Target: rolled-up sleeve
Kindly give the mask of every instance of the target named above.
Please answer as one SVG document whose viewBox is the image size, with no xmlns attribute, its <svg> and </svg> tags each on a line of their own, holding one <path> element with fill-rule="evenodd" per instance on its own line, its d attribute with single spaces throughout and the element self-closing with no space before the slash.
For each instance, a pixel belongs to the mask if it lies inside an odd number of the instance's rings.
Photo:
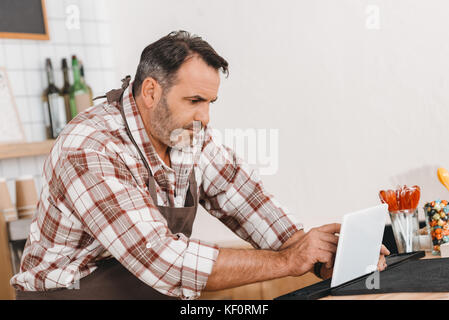
<svg viewBox="0 0 449 320">
<path fill-rule="evenodd" d="M 214 141 L 213 137 L 210 133 L 206 138 L 200 161 L 202 176 L 201 203 L 207 211 L 220 220 L 239 237 L 252 244 L 254 248 L 277 250 L 296 232 L 303 229 L 303 225 L 297 221 L 297 218 L 278 202 L 275 197 L 266 191 L 258 175 L 257 171 L 251 168 L 229 148 Z"/>
<path fill-rule="evenodd" d="M 125 267 L 143 282 L 163 294 L 188 299 L 198 298 L 207 281 L 218 255 L 218 246 L 207 242 L 188 238 L 182 233 L 174 234 L 168 229 L 167 222 L 155 205 L 147 189 L 139 186 L 121 159 L 115 155 L 94 150 L 70 151 L 63 157 L 57 173 L 59 188 L 64 194 L 66 205 L 72 208 L 74 213 L 82 222 L 88 232 Z"/>
</svg>

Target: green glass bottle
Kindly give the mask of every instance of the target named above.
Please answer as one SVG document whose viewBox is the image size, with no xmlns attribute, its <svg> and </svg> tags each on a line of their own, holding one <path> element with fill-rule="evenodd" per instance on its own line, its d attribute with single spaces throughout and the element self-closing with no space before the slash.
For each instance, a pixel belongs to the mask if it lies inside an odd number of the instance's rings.
<svg viewBox="0 0 449 320">
<path fill-rule="evenodd" d="M 74 81 L 72 86 L 70 88 L 70 108 L 72 120 L 77 114 L 82 112 L 91 106 L 90 99 L 89 91 L 86 85 L 81 82 L 80 70 L 77 58 L 74 54 L 72 57 L 72 67 L 73 77 Z"/>
</svg>

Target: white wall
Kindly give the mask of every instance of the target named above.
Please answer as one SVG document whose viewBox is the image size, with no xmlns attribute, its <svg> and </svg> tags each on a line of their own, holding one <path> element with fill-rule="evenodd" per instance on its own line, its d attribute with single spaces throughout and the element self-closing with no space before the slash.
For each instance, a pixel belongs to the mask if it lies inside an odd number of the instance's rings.
<svg viewBox="0 0 449 320">
<path fill-rule="evenodd" d="M 115 0 L 110 2 L 113 42 L 119 79 L 126 74 L 134 75 L 141 51 L 145 46 L 173 30 L 184 29 L 202 36 L 230 62 L 230 77 L 223 79 L 218 101 L 213 107 L 211 124 L 217 128 L 271 128 L 280 130 L 279 169 L 276 175 L 262 177 L 268 190 L 301 219 L 307 228 L 339 220 L 348 211 L 378 204 L 378 190 L 392 187 L 397 183 L 418 184 L 423 188 L 422 201 L 449 198 L 449 194 L 438 183 L 435 170 L 439 166 L 449 167 L 447 140 L 449 136 L 449 64 L 448 19 L 449 3 L 444 0 L 384 0 L 314 0 L 304 1 L 232 0 L 222 1 L 200 0 L 178 1 L 172 0 L 158 1 L 130 0 L 126 2 Z M 194 236 L 210 240 L 234 240 L 234 236 L 202 211 L 194 230 Z M 372 29 L 373 9 L 379 11 L 379 29 Z"/>
<path fill-rule="evenodd" d="M 46 110 L 41 97 L 43 91 L 48 85 L 45 70 L 45 58 L 51 58 L 55 76 L 55 82 L 58 87 L 63 87 L 63 74 L 61 68 L 61 59 L 66 58 L 70 66 L 72 54 L 76 54 L 84 62 L 86 82 L 91 86 L 94 96 L 103 95 L 106 89 L 115 85 L 115 70 L 114 57 L 111 45 L 110 26 L 107 0 L 45 0 L 50 40 L 6 39 L 0 39 L 0 67 L 5 67 L 11 84 L 19 116 L 28 142 L 42 141 L 47 139 L 45 131 L 44 114 Z M 15 178 L 24 175 L 30 175 L 34 176 L 37 188 L 40 191 L 42 170 L 46 156 L 39 156 L 16 159 L 0 160 L 0 177 L 6 177 L 11 197 L 15 203 Z M 66 21 L 68 20 L 67 9 L 70 5 L 75 5 L 79 10 L 79 29 L 67 28 Z M 70 81 L 74 82 L 70 71 Z"/>
</svg>

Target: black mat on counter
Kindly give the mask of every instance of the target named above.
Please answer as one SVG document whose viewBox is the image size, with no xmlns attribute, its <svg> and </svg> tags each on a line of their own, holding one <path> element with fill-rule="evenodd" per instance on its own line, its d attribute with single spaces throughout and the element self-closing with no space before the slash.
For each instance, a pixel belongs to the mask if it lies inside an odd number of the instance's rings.
<svg viewBox="0 0 449 320">
<path fill-rule="evenodd" d="M 344 284 L 334 289 L 331 289 L 331 295 L 345 295 L 368 294 L 384 293 L 405 292 L 449 292 L 449 258 L 443 258 L 439 259 L 430 259 L 411 261 L 407 262 L 380 273 L 379 282 L 380 282 L 379 289 L 372 289 L 370 290 L 366 288 L 365 280 Z"/>
<path fill-rule="evenodd" d="M 334 288 L 330 289 L 331 279 L 325 280 L 274 299 L 277 300 L 309 300 L 318 299 L 330 295 L 340 295 L 372 294 L 381 293 L 406 292 L 444 292 L 449 291 L 449 258 L 426 259 L 417 260 L 425 256 L 424 250 L 411 253 L 391 255 L 386 257 L 388 268 L 377 275 L 379 276 L 378 288 L 368 289 L 366 285 L 367 278 L 371 277 L 369 281 L 374 277 L 373 273 L 361 277 L 350 281 Z"/>
</svg>

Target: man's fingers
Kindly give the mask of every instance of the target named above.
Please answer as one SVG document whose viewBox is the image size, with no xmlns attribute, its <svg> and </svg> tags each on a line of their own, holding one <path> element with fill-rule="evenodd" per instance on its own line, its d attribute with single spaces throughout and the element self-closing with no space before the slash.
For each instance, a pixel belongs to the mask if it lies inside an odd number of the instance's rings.
<svg viewBox="0 0 449 320">
<path fill-rule="evenodd" d="M 324 232 L 320 232 L 320 239 L 329 243 L 331 243 L 337 245 L 338 243 L 339 237 L 338 237 L 333 234 L 326 233 Z"/>
<path fill-rule="evenodd" d="M 332 253 L 328 251 L 320 250 L 319 254 L 318 255 L 318 261 L 324 264 L 325 264 L 326 268 L 330 269 L 333 265 L 333 255 Z"/>
<path fill-rule="evenodd" d="M 328 242 L 321 240 L 320 240 L 317 245 L 318 245 L 319 249 L 332 253 L 332 254 L 336 253 L 337 249 L 337 245 L 333 243 Z"/>
<path fill-rule="evenodd" d="M 382 244 L 380 254 L 388 256 L 386 255 L 390 255 L 390 251 Z"/>
<path fill-rule="evenodd" d="M 384 271 L 387 266 L 385 257 L 382 255 L 381 254 L 378 262 L 378 271 Z"/>
<path fill-rule="evenodd" d="M 342 224 L 337 223 L 334 223 L 330 224 L 324 225 L 318 228 L 317 229 L 322 232 L 330 233 L 331 234 L 340 233 L 341 225 Z"/>
</svg>

